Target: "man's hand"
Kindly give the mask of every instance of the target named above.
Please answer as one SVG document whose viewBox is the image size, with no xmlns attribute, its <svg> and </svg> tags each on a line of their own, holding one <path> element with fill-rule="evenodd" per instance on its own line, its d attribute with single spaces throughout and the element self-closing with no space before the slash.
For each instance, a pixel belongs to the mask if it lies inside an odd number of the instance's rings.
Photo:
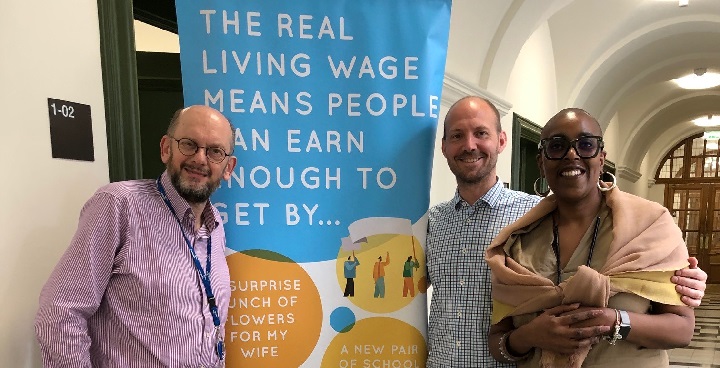
<svg viewBox="0 0 720 368">
<path fill-rule="evenodd" d="M 687 268 L 676 271 L 674 276 L 671 277 L 671 281 L 676 285 L 676 290 L 681 296 L 682 302 L 691 307 L 695 307 L 700 306 L 706 288 L 707 274 L 701 269 L 697 267 L 699 261 L 694 257 L 690 257 L 688 260 L 691 265 Z"/>
</svg>

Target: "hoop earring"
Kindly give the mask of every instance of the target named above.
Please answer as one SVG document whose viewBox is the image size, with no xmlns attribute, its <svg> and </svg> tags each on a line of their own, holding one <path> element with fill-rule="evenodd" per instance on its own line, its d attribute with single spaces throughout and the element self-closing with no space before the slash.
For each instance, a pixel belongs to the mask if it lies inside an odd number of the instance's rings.
<svg viewBox="0 0 720 368">
<path fill-rule="evenodd" d="M 612 179 L 612 185 L 609 187 L 604 187 L 600 184 L 602 181 L 602 174 L 601 176 L 598 180 L 597 186 L 601 192 L 607 192 L 617 187 L 617 183 L 616 185 L 617 180 L 615 176 L 610 172 L 605 172 L 603 173 L 609 175 Z"/>
<path fill-rule="evenodd" d="M 548 190 L 544 192 L 540 192 L 538 189 L 538 182 L 540 181 L 541 186 L 542 184 L 541 180 L 542 180 L 545 178 L 541 176 L 535 180 L 533 187 L 535 194 L 541 197 L 545 197 L 550 193 L 550 189 L 548 187 Z"/>
</svg>

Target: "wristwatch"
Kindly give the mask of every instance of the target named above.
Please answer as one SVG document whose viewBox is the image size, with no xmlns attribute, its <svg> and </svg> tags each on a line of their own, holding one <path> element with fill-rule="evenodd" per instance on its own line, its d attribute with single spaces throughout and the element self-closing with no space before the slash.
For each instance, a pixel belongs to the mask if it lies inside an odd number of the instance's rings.
<svg viewBox="0 0 720 368">
<path fill-rule="evenodd" d="M 619 311 L 620 316 L 619 333 L 621 337 L 621 339 L 626 340 L 630 332 L 631 328 L 630 318 L 628 312 L 623 310 Z"/>
<path fill-rule="evenodd" d="M 610 345 L 615 345 L 618 340 L 625 340 L 628 336 L 631 329 L 630 322 L 629 314 L 623 310 L 619 310 L 615 309 L 616 320 L 612 330 L 609 335 L 603 336 L 603 339 L 607 340 Z"/>
</svg>

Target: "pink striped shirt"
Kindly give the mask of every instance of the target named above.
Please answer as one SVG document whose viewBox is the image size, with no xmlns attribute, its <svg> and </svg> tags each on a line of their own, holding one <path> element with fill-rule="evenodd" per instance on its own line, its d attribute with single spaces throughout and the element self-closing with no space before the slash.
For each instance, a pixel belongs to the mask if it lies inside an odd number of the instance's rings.
<svg viewBox="0 0 720 368">
<path fill-rule="evenodd" d="M 41 292 L 35 327 L 45 367 L 214 367 L 222 365 L 214 350 L 215 338 L 214 327 L 205 292 L 178 224 L 158 193 L 155 179 L 113 183 L 99 189 L 83 208 L 76 234 Z M 212 235 L 211 285 L 218 304 L 223 335 L 230 293 L 228 269 L 224 254 L 225 238 L 222 222 L 216 209 L 208 203 L 203 213 L 203 224 L 198 232 L 194 230 L 194 216 L 188 203 L 179 196 L 165 172 L 160 180 L 204 268 L 206 263 L 207 235 Z"/>
</svg>

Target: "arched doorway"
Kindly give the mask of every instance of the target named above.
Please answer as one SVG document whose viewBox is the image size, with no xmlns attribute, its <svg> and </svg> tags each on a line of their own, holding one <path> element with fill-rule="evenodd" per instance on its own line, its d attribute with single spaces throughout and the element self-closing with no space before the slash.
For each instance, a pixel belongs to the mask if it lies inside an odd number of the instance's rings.
<svg viewBox="0 0 720 368">
<path fill-rule="evenodd" d="M 708 273 L 708 283 L 720 283 L 720 157 L 718 147 L 718 138 L 698 134 L 686 138 L 668 152 L 656 171 L 655 180 L 656 184 L 665 184 L 665 196 L 664 203 L 675 219 L 682 232 L 690 254 L 698 258 L 700 267 Z"/>
</svg>

